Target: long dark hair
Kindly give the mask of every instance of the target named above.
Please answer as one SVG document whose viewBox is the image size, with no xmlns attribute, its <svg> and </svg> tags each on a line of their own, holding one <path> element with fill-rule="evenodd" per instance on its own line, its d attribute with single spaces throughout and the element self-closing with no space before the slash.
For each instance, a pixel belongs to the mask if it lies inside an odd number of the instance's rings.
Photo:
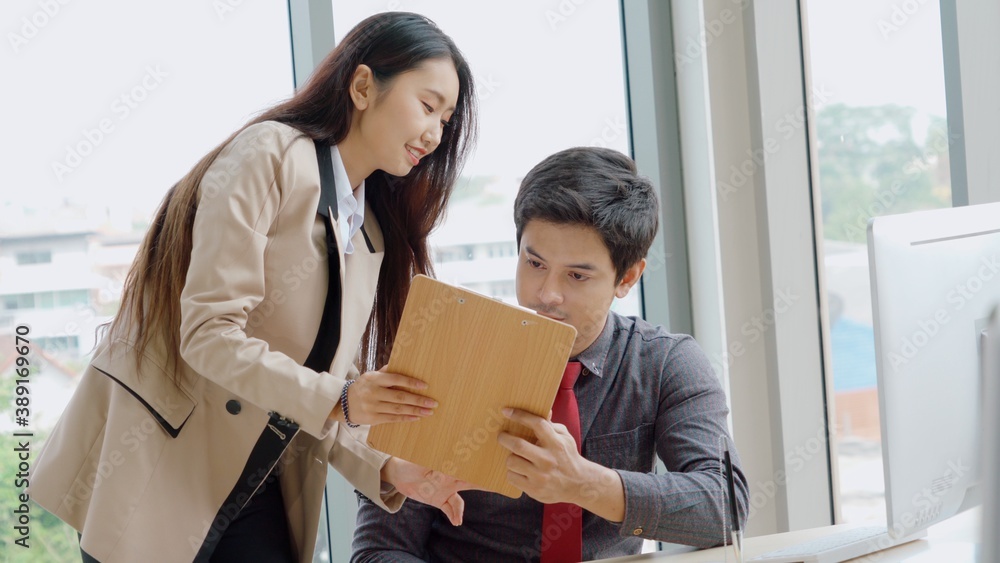
<svg viewBox="0 0 1000 563">
<path fill-rule="evenodd" d="M 120 311 L 110 324 L 111 336 L 128 334 L 139 351 L 138 358 L 153 338 L 162 338 L 171 365 L 179 356 L 180 297 L 190 262 L 193 225 L 203 177 L 224 147 L 249 125 L 274 120 L 294 127 L 309 137 L 335 145 L 344 139 L 350 129 L 354 105 L 347 88 L 359 64 L 370 66 L 380 93 L 389 89 L 394 78 L 432 59 L 450 59 L 456 67 L 460 88 L 457 104 L 437 149 L 422 160 L 421 165 L 404 177 L 392 177 L 379 169 L 366 179 L 366 198 L 383 230 L 385 253 L 379 277 L 374 306 L 362 343 L 361 368 L 369 370 L 386 364 L 413 274 L 434 274 L 426 238 L 441 219 L 463 163 L 475 141 L 477 126 L 473 76 L 467 62 L 452 40 L 430 20 L 414 13 L 386 12 L 369 17 L 357 25 L 320 64 L 305 86 L 288 100 L 261 113 L 201 159 L 187 175 L 166 194 L 143 241 L 125 282 Z"/>
</svg>

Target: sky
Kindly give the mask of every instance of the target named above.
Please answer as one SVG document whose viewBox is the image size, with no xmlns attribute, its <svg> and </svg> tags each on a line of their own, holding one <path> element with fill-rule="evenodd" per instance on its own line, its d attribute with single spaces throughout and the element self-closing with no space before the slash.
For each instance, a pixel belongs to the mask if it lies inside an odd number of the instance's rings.
<svg viewBox="0 0 1000 563">
<path fill-rule="evenodd" d="M 806 5 L 810 66 L 814 85 L 821 85 L 833 93 L 830 103 L 842 103 L 855 106 L 878 105 L 890 103 L 914 107 L 924 114 L 944 117 L 946 113 L 939 2 L 931 0 L 807 0 Z"/>
<path fill-rule="evenodd" d="M 422 13 L 433 20 L 451 36 L 470 62 L 480 96 L 481 116 L 479 149 L 467 167 L 469 174 L 500 174 L 520 177 L 545 156 L 571 146 L 590 145 L 607 132 L 617 134 L 609 146 L 627 152 L 625 93 L 619 15 L 616 1 L 592 0 L 585 2 L 524 0 L 499 3 L 475 3 L 475 10 L 469 10 L 470 2 L 453 0 L 354 0 L 334 4 L 334 25 L 338 40 L 355 24 L 371 14 L 392 8 Z"/>
<path fill-rule="evenodd" d="M 53 210 L 64 203 L 87 210 L 88 223 L 107 221 L 121 231 L 149 216 L 166 191 L 208 151 L 253 115 L 293 93 L 287 3 L 234 0 L 183 0 L 154 4 L 112 0 L 91 3 L 51 0 L 17 0 L 0 3 L 0 64 L 6 85 L 0 93 L 0 118 L 6 134 L 0 137 L 0 165 L 6 171 L 0 186 L 0 232 L 73 227 Z M 364 17 L 383 10 L 417 11 L 433 18 L 467 55 L 476 77 L 481 109 L 480 142 L 464 174 L 509 177 L 508 186 L 549 153 L 573 146 L 603 144 L 628 152 L 619 14 L 616 0 L 512 0 L 501 3 L 472 3 L 455 0 L 355 0 L 334 3 L 335 32 L 338 39 Z M 918 107 L 924 113 L 944 115 L 938 4 L 926 1 L 895 31 L 880 30 L 879 20 L 892 21 L 893 0 L 810 0 L 808 7 L 813 82 L 834 91 L 833 102 L 865 105 L 892 102 Z"/>
<path fill-rule="evenodd" d="M 0 3 L 0 27 L 6 40 L 0 48 L 0 66 L 9 80 L 0 109 L 7 134 L 0 137 L 0 164 L 7 173 L 0 187 L 0 231 L 38 228 L 53 216 L 52 208 L 64 201 L 90 208 L 98 220 L 110 212 L 113 226 L 128 227 L 135 215 L 148 216 L 170 186 L 203 155 L 254 114 L 293 93 L 287 3 L 189 0 L 152 4 L 113 0 L 91 3 L 35 0 Z M 624 91 L 617 3 L 601 0 L 584 3 L 557 25 L 551 25 L 544 12 L 558 7 L 556 2 L 521 1 L 479 5 L 473 16 L 465 2 L 443 1 L 352 2 L 336 4 L 335 28 L 338 38 L 363 17 L 388 8 L 426 13 L 450 34 L 471 61 L 479 89 L 482 114 L 479 148 L 464 173 L 518 177 L 549 153 L 572 146 L 592 144 L 604 134 L 613 147 L 627 152 Z"/>
<path fill-rule="evenodd" d="M 0 8 L 0 27 L 6 40 L 0 50 L 0 63 L 7 83 L 0 106 L 6 135 L 0 136 L 0 151 L 5 177 L 1 186 L 2 199 L 42 210 L 64 201 L 83 205 L 151 209 L 167 190 L 204 154 L 259 109 L 291 94 L 291 68 L 285 4 L 276 2 L 246 3 L 230 12 L 216 12 L 211 2 L 136 3 L 119 0 L 103 0 L 99 3 L 35 1 L 4 2 Z"/>
</svg>

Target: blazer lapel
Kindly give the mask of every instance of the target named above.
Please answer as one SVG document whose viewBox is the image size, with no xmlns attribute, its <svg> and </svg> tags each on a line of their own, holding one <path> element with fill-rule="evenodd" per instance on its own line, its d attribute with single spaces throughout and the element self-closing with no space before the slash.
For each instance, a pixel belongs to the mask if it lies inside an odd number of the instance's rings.
<svg viewBox="0 0 1000 563">
<path fill-rule="evenodd" d="M 381 230 L 370 208 L 366 203 L 364 226 L 352 238 L 354 252 L 344 258 L 344 295 L 342 307 L 342 333 L 341 342 L 351 347 L 339 350 L 332 367 L 333 373 L 346 373 L 354 363 L 360 342 L 371 314 L 381 265 L 384 254 Z"/>
<path fill-rule="evenodd" d="M 344 265 L 341 250 L 343 246 L 337 225 L 338 213 L 335 181 L 330 147 L 319 141 L 314 141 L 320 182 L 320 192 L 316 210 L 324 225 L 328 272 L 328 282 L 321 321 L 315 341 L 304 365 L 316 371 L 324 371 L 329 370 L 342 341 L 342 319 L 344 295 Z"/>
<path fill-rule="evenodd" d="M 336 254 L 340 262 L 338 270 L 340 277 L 341 287 L 343 287 L 344 277 L 344 255 L 342 250 L 347 242 L 342 239 L 338 223 L 340 219 L 338 215 L 338 206 L 330 146 L 317 142 L 317 157 L 321 184 L 320 197 L 317 211 L 324 219 L 328 233 L 332 232 L 336 245 L 336 249 L 328 249 L 328 254 Z"/>
</svg>

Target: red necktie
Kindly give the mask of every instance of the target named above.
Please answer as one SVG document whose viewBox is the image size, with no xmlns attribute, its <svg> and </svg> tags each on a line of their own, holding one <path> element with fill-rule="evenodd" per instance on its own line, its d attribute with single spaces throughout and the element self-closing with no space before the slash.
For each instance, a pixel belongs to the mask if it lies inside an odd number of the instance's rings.
<svg viewBox="0 0 1000 563">
<path fill-rule="evenodd" d="M 542 528 L 541 563 L 574 563 L 582 560 L 582 510 L 578 505 L 567 503 L 544 504 Z M 578 404 L 573 387 L 583 367 L 580 362 L 575 361 L 567 363 L 552 409 L 552 421 L 565 425 L 576 441 L 578 452 L 581 452 L 581 430 Z"/>
</svg>

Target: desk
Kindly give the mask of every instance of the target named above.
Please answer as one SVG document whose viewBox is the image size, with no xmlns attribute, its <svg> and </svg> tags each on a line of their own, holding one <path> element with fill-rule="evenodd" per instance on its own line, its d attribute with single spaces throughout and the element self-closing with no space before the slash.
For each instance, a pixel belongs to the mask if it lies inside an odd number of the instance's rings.
<svg viewBox="0 0 1000 563">
<path fill-rule="evenodd" d="M 977 508 L 965 512 L 930 527 L 925 538 L 852 560 L 885 563 L 905 562 L 910 563 L 963 563 L 976 561 L 976 544 L 979 538 L 981 509 Z M 745 559 L 773 550 L 814 539 L 857 526 L 852 524 L 837 525 L 745 539 Z M 604 563 L 618 563 L 648 561 L 667 563 L 717 563 L 735 560 L 735 555 L 731 546 L 677 554 L 648 554 L 603 560 Z"/>
</svg>

